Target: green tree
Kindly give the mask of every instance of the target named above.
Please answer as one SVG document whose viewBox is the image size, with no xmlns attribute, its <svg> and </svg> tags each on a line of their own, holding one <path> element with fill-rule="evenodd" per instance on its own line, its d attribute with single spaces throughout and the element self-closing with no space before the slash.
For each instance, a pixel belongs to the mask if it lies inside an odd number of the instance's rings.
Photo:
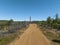
<svg viewBox="0 0 60 45">
<path fill-rule="evenodd" d="M 50 16 L 47 18 L 47 22 L 48 26 L 51 26 L 52 22 L 52 18 Z"/>
<path fill-rule="evenodd" d="M 59 19 L 58 14 L 56 14 L 55 21 L 57 23 Z"/>
<path fill-rule="evenodd" d="M 60 28 L 60 20 L 58 16 L 58 15 L 57 13 L 55 19 L 53 19 L 53 22 L 52 27 L 58 29 Z"/>
<path fill-rule="evenodd" d="M 13 22 L 13 19 L 10 19 L 7 23 L 7 25 L 9 25 L 13 24 L 14 20 Z"/>
</svg>

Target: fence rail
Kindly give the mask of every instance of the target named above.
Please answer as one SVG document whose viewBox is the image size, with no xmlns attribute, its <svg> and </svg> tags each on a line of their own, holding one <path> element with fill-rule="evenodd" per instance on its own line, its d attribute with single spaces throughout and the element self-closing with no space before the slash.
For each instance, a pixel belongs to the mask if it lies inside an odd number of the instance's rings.
<svg viewBox="0 0 60 45">
<path fill-rule="evenodd" d="M 25 27 L 28 27 L 26 26 L 30 23 L 26 22 L 21 23 L 19 24 L 20 23 L 15 23 L 11 25 L 8 25 L 5 30 L 0 30 L 0 38 L 4 37 L 16 32 L 21 29 Z"/>
</svg>

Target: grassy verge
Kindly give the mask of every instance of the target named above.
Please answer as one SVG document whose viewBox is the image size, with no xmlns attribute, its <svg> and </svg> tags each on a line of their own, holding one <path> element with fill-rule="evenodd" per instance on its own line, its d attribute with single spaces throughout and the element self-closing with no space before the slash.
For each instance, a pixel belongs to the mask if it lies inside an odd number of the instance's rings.
<svg viewBox="0 0 60 45">
<path fill-rule="evenodd" d="M 9 45 L 9 43 L 10 43 L 19 37 L 19 35 L 20 35 L 24 32 L 27 27 L 22 29 L 21 29 L 16 32 L 11 34 L 8 36 L 1 38 L 0 39 L 0 45 Z"/>
<path fill-rule="evenodd" d="M 60 45 L 60 36 L 56 36 L 59 35 L 60 35 L 60 34 L 56 32 L 54 33 L 55 32 L 49 29 L 45 28 L 38 26 L 39 27 L 40 27 L 41 30 L 46 37 L 51 41 L 51 45 Z M 55 35 L 55 33 L 56 33 L 56 34 Z"/>
<path fill-rule="evenodd" d="M 6 45 L 10 42 L 14 40 L 17 36 L 17 34 L 15 34 L 5 37 L 1 38 L 0 41 L 0 45 Z"/>
</svg>

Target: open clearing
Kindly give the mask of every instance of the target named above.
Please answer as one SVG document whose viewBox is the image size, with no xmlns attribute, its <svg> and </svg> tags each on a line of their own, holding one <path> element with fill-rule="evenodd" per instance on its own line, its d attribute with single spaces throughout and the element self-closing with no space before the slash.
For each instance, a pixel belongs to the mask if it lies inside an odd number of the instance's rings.
<svg viewBox="0 0 60 45">
<path fill-rule="evenodd" d="M 50 45 L 50 41 L 44 36 L 46 35 L 43 35 L 43 34 L 39 28 L 38 28 L 36 24 L 30 24 L 28 28 L 26 30 L 22 35 L 20 35 L 19 39 L 16 40 L 9 44 L 10 45 Z"/>
</svg>

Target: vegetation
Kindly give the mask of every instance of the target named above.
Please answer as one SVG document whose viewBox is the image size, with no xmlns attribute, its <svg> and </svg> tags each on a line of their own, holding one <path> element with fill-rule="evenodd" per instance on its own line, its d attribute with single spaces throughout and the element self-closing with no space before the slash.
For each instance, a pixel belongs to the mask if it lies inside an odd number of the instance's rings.
<svg viewBox="0 0 60 45">
<path fill-rule="evenodd" d="M 16 36 L 17 37 L 18 34 L 16 33 L 19 32 L 20 29 L 27 27 L 28 24 L 29 24 L 29 22 L 26 21 L 15 21 L 13 19 L 10 19 L 10 20 L 0 20 L 0 45 L 4 45 L 15 39 Z M 58 14 L 56 14 L 55 18 L 52 18 L 50 16 L 47 18 L 47 20 L 43 20 L 43 21 L 32 21 L 32 22 L 30 22 L 30 23 L 36 23 L 38 25 L 38 27 L 40 27 L 40 29 L 42 29 L 42 31 L 44 33 L 44 35 L 46 35 L 47 37 L 54 45 L 57 45 L 60 44 L 60 32 L 59 31 L 60 31 L 60 18 L 59 18 Z M 8 37 L 7 35 L 9 35 Z M 2 31 L 2 30 L 4 30 Z M 57 44 L 57 43 L 59 43 Z M 1 36 L 2 35 L 2 36 Z M 2 38 L 1 38 L 2 37 Z"/>
<path fill-rule="evenodd" d="M 37 24 L 40 24 L 42 27 L 46 27 L 52 29 L 60 29 L 60 19 L 57 13 L 55 18 L 52 18 L 49 16 L 46 21 L 38 21 Z"/>
<path fill-rule="evenodd" d="M 58 13 L 57 15 L 56 13 L 55 18 L 51 18 L 50 15 L 46 20 L 40 21 L 33 21 L 34 24 L 35 22 L 38 26 L 38 28 L 39 26 L 45 36 L 47 36 L 47 37 L 51 42 L 52 45 L 60 45 L 60 19 Z"/>
<path fill-rule="evenodd" d="M 11 35 L 6 37 L 0 38 L 0 45 L 7 45 L 7 44 L 15 39 L 17 35 L 15 34 L 13 35 Z"/>
<path fill-rule="evenodd" d="M 9 19 L 11 20 L 0 20 L 0 45 L 6 45 L 12 41 L 16 38 L 19 37 L 17 36 L 23 32 L 20 32 L 21 29 L 26 28 L 27 28 L 28 22 L 26 21 L 13 21 L 13 19 Z"/>
</svg>

